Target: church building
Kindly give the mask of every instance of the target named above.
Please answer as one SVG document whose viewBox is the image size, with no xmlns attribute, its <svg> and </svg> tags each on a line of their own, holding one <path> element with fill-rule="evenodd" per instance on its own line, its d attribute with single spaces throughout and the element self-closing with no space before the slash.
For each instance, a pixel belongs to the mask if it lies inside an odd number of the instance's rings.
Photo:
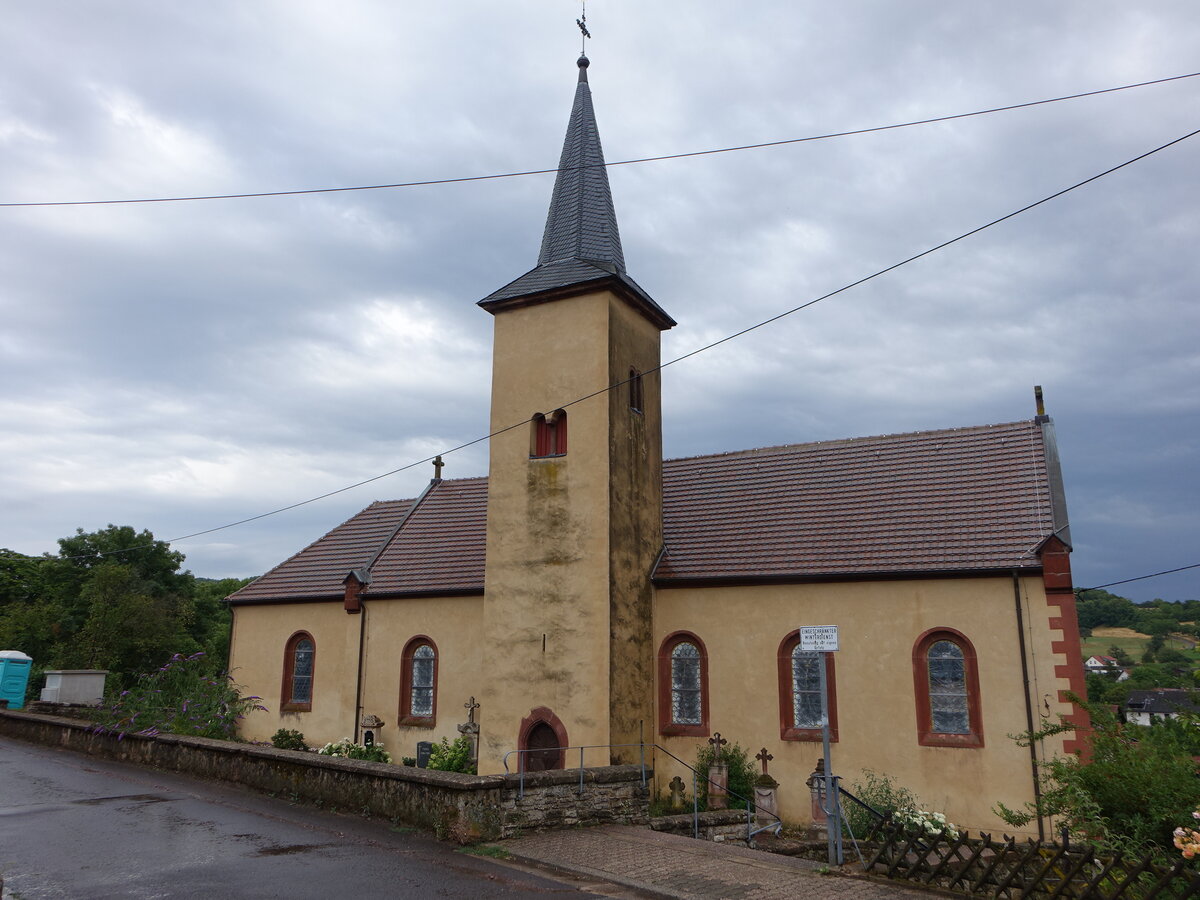
<svg viewBox="0 0 1200 900">
<path fill-rule="evenodd" d="M 754 449 L 663 461 L 659 336 L 676 321 L 628 275 L 587 80 L 588 60 L 581 57 L 575 98 L 536 267 L 478 303 L 495 321 L 488 477 L 432 480 L 417 498 L 376 502 L 229 598 L 233 613 L 230 665 L 236 680 L 270 708 L 245 720 L 242 736 L 265 742 L 279 728 L 298 729 L 311 745 L 370 734 L 396 757 L 415 756 L 418 742 L 458 738 L 460 723 L 478 722 L 479 773 L 637 761 L 644 741 L 659 792 L 682 768 L 653 744 L 689 762 L 716 733 L 754 753 L 766 749 L 785 821 L 810 819 L 808 778 L 822 755 L 820 667 L 829 685 L 832 769 L 851 783 L 866 769 L 889 776 L 962 827 L 999 828 L 992 805 L 1019 806 L 1035 797 L 1034 763 L 1079 748 L 1072 732 L 1027 748 L 1009 738 L 1067 715 L 1082 728 L 1087 720 L 1066 695 L 1085 691 L 1069 563 L 1070 538 L 1053 424 L 1045 414 L 1009 423 Z M 799 647 L 800 627 L 838 625 L 840 649 L 823 658 Z"/>
</svg>

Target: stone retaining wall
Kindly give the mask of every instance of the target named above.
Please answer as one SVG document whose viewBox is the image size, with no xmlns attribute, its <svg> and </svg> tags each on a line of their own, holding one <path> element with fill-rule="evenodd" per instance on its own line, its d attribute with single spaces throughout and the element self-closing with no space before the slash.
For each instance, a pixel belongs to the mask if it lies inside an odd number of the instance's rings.
<svg viewBox="0 0 1200 900">
<path fill-rule="evenodd" d="M 473 776 L 411 767 L 322 756 L 310 752 L 281 750 L 264 746 L 166 734 L 154 736 L 99 734 L 91 731 L 89 723 L 74 719 L 0 709 L 0 735 L 73 751 L 240 784 L 267 792 L 433 830 L 439 835 L 464 843 L 508 837 L 520 831 L 580 825 L 648 823 L 649 790 L 642 786 L 639 766 L 611 766 L 585 769 L 581 795 L 579 769 L 526 774 L 522 783 L 518 775 Z"/>
<path fill-rule="evenodd" d="M 713 810 L 699 813 L 699 838 L 702 840 L 747 846 L 747 820 L 745 811 L 735 810 Z M 692 813 L 683 813 L 652 818 L 649 823 L 653 830 L 694 837 L 696 824 Z"/>
</svg>

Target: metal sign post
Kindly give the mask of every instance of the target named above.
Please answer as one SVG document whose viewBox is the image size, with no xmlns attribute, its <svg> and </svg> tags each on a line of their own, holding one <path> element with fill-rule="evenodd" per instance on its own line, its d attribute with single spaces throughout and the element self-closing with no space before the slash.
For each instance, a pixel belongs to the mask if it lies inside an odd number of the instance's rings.
<svg viewBox="0 0 1200 900">
<path fill-rule="evenodd" d="M 839 866 L 843 861 L 843 856 L 840 801 L 834 781 L 831 757 L 831 742 L 828 687 L 826 673 L 829 653 L 839 651 L 838 626 L 811 626 L 800 628 L 800 647 L 801 651 L 821 653 L 818 667 L 821 702 L 821 715 L 824 761 L 824 792 L 825 802 L 823 808 L 827 817 L 827 842 L 829 863 Z"/>
</svg>

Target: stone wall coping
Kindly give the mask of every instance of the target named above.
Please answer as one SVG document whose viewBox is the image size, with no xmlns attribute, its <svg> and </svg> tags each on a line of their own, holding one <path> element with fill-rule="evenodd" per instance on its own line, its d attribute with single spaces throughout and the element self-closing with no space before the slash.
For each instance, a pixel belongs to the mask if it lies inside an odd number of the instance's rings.
<svg viewBox="0 0 1200 900">
<path fill-rule="evenodd" d="M 736 824 L 745 824 L 747 820 L 747 814 L 745 810 L 711 810 L 698 813 L 699 820 L 702 826 L 712 826 Z M 693 822 L 693 816 L 691 812 L 655 817 L 650 820 L 651 828 L 655 830 L 671 830 L 685 825 L 691 829 Z"/>
<path fill-rule="evenodd" d="M 190 746 L 226 754 L 287 761 L 292 764 L 327 769 L 338 769 L 396 780 L 436 786 L 452 790 L 475 791 L 482 789 L 498 789 L 506 786 L 506 776 L 496 775 L 479 776 L 392 764 L 325 756 L 309 751 L 283 750 L 269 746 L 193 736 L 164 733 L 153 735 L 128 733 L 120 740 L 156 742 L 166 745 Z M 92 723 L 81 719 L 0 709 L 0 716 L 50 724 L 80 732 L 92 732 Z M 564 781 L 578 781 L 578 771 L 574 771 Z M 526 785 L 531 787 L 533 775 L 542 773 L 530 773 L 526 778 Z"/>
<path fill-rule="evenodd" d="M 506 787 L 517 788 L 523 783 L 525 787 L 538 787 L 572 783 L 578 784 L 580 780 L 580 769 L 561 769 L 511 774 L 502 776 Z M 634 764 L 584 768 L 584 784 L 622 783 L 641 779 L 642 766 Z M 647 779 L 651 777 L 653 770 L 647 766 L 645 770 Z"/>
</svg>

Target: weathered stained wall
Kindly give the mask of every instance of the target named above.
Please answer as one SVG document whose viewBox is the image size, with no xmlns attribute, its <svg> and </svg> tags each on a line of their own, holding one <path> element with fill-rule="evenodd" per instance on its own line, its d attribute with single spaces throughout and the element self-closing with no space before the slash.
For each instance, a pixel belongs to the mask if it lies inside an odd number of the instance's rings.
<svg viewBox="0 0 1200 900">
<path fill-rule="evenodd" d="M 810 819 L 810 796 L 804 783 L 822 754 L 821 741 L 782 741 L 776 653 L 784 637 L 802 625 L 839 625 L 841 648 L 835 659 L 839 740 L 832 747 L 834 773 L 844 776 L 848 787 L 865 768 L 891 777 L 961 826 L 991 830 L 1003 827 L 991 810 L 997 800 L 1016 808 L 1034 797 L 1030 753 L 1007 737 L 1028 730 L 1013 580 L 1001 577 L 741 587 L 659 589 L 656 599 L 655 646 L 675 630 L 693 631 L 707 645 L 711 728 L 755 754 L 764 745 L 774 757 L 769 770 L 779 782 L 781 816 L 800 823 Z M 926 630 L 943 627 L 958 630 L 973 643 L 978 660 L 984 746 L 976 748 L 918 746 L 912 655 L 913 644 Z M 1040 576 L 1019 579 L 1035 727 L 1071 710 L 1058 693 L 1068 687 L 1063 655 L 1051 652 L 1052 642 L 1062 642 L 1063 631 L 1050 628 L 1052 616 L 1061 625 L 1060 609 L 1048 607 Z M 685 760 L 691 760 L 706 738 L 656 737 L 657 741 Z M 661 791 L 676 771 L 662 754 L 655 762 Z M 1044 754 L 1062 753 L 1060 738 L 1038 749 Z"/>
<path fill-rule="evenodd" d="M 610 423 L 609 502 L 610 657 L 616 663 L 610 667 L 610 743 L 618 746 L 636 743 L 644 737 L 650 740 L 653 733 L 653 587 L 649 576 L 662 546 L 662 480 L 660 342 L 660 329 L 625 303 L 612 298 L 609 311 L 609 378 L 612 385 L 628 380 L 631 366 L 642 374 L 642 409 L 631 409 L 629 384 L 608 394 Z M 614 751 L 615 757 L 626 763 L 636 759 L 637 749 L 627 747 Z"/>
<path fill-rule="evenodd" d="M 570 745 L 609 743 L 608 474 L 609 415 L 608 398 L 602 394 L 567 409 L 568 452 L 564 456 L 530 459 L 531 426 L 524 425 L 491 438 L 484 615 L 485 644 L 482 648 L 489 680 L 480 688 L 481 714 L 480 772 L 501 772 L 503 754 L 517 747 L 521 721 L 536 707 L 547 707 L 561 717 Z M 491 424 L 493 433 L 515 423 L 528 423 L 535 413 L 550 413 L 573 400 L 609 385 L 608 341 L 610 294 L 604 291 L 506 311 L 495 316 Z"/>
</svg>

